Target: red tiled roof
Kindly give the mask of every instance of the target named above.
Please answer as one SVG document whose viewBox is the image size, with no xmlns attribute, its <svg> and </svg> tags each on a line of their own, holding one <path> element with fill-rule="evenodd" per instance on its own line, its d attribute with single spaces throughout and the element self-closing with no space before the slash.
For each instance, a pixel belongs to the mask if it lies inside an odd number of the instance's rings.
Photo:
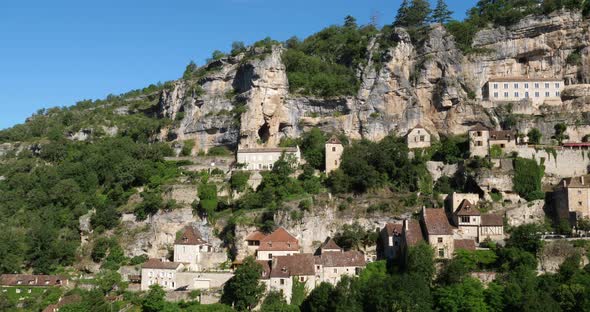
<svg viewBox="0 0 590 312">
<path fill-rule="evenodd" d="M 444 209 L 440 208 L 425 208 L 424 224 L 425 222 L 426 231 L 428 235 L 452 235 L 452 227 L 449 222 Z"/>
<path fill-rule="evenodd" d="M 159 259 L 152 259 L 154 258 L 150 259 L 142 265 L 142 268 L 151 269 L 158 269 L 175 270 L 182 264 L 178 262 L 174 262 L 162 261 Z"/>
<path fill-rule="evenodd" d="M 455 239 L 454 242 L 454 247 L 455 251 L 459 249 L 470 250 L 476 250 L 475 241 L 471 239 Z"/>
<path fill-rule="evenodd" d="M 327 144 L 342 144 L 340 140 L 334 135 L 332 135 L 330 139 L 325 143 Z"/>
<path fill-rule="evenodd" d="M 481 216 L 481 225 L 484 226 L 503 226 L 503 217 L 499 215 L 491 214 L 485 214 Z"/>
<path fill-rule="evenodd" d="M 260 251 L 298 251 L 299 249 L 298 240 L 281 227 L 276 230 L 262 239 L 260 241 L 260 247 L 257 249 Z"/>
<path fill-rule="evenodd" d="M 180 245 L 201 245 L 208 244 L 201 237 L 201 235 L 198 230 L 191 226 L 188 226 L 184 228 L 184 232 L 176 239 L 175 244 Z"/>
<path fill-rule="evenodd" d="M 395 234 L 402 234 L 403 224 L 395 223 L 387 223 L 384 228 L 388 236 L 392 236 Z"/>
<path fill-rule="evenodd" d="M 17 274 L 2 274 L 0 277 L 0 285 L 7 286 L 60 286 L 68 283 L 67 278 L 63 276 L 51 275 L 39 275 Z"/>
<path fill-rule="evenodd" d="M 480 211 L 475 208 L 468 199 L 464 199 L 460 204 L 456 212 L 456 215 L 461 216 L 477 216 L 481 215 Z"/>
<path fill-rule="evenodd" d="M 475 126 L 468 130 L 471 131 L 488 131 L 490 130 L 486 127 L 480 124 L 478 124 Z"/>
<path fill-rule="evenodd" d="M 293 276 L 311 276 L 315 275 L 315 260 L 313 254 L 296 254 L 288 256 L 278 256 L 273 258 L 272 263 L 272 269 L 270 275 L 272 277 L 283 277 L 287 278 Z"/>
<path fill-rule="evenodd" d="M 410 246 L 413 246 L 417 244 L 422 241 L 423 241 L 423 237 L 421 228 L 419 222 L 416 220 L 405 220 L 408 224 L 408 229 L 403 228 L 403 234 L 405 237 L 406 244 Z"/>
<path fill-rule="evenodd" d="M 337 245 L 335 241 L 332 238 L 328 237 L 325 241 L 320 248 L 323 250 L 341 250 L 341 247 Z"/>
<path fill-rule="evenodd" d="M 267 235 L 262 232 L 258 231 L 255 231 L 247 236 L 246 239 L 248 241 L 259 241 L 266 237 Z"/>
<path fill-rule="evenodd" d="M 566 147 L 590 147 L 590 142 L 583 142 L 579 143 L 563 143 L 563 146 Z"/>
<path fill-rule="evenodd" d="M 318 256 L 316 256 L 315 264 L 321 264 L 326 267 L 363 267 L 366 265 L 365 258 L 363 253 L 359 251 L 326 251 L 328 252 L 323 252 Z"/>
<path fill-rule="evenodd" d="M 64 305 L 76 303 L 81 301 L 83 299 L 78 295 L 70 295 L 59 299 L 58 303 L 47 306 L 43 311 L 44 312 L 53 312 L 64 306 Z"/>
</svg>

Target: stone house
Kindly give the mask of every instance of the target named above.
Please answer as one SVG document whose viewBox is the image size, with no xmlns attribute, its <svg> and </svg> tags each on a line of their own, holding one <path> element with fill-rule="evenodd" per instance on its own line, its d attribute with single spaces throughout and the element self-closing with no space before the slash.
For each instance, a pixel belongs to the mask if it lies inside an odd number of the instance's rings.
<svg viewBox="0 0 590 312">
<path fill-rule="evenodd" d="M 454 192 L 447 196 L 446 200 L 448 204 L 449 210 L 453 213 L 456 211 L 464 200 L 468 200 L 471 204 L 476 205 L 477 205 L 480 199 L 479 194 L 475 193 L 460 193 Z"/>
<path fill-rule="evenodd" d="M 257 260 L 272 260 L 273 256 L 284 256 L 299 253 L 299 244 L 297 239 L 286 231 L 284 228 L 280 227 L 268 235 L 258 231 L 254 232 L 245 238 L 248 244 L 248 250 L 250 254 L 255 254 Z"/>
<path fill-rule="evenodd" d="M 573 226 L 578 218 L 590 217 L 590 175 L 581 176 L 568 178 L 563 179 L 557 186 L 554 191 L 554 200 L 557 213 L 560 219 L 568 220 Z"/>
<path fill-rule="evenodd" d="M 209 253 L 213 251 L 212 246 L 202 239 L 201 235 L 198 230 L 191 226 L 187 226 L 176 240 L 174 244 L 174 262 L 186 263 L 190 270 L 199 270 L 199 264 L 201 259 L 201 255 L 205 253 Z"/>
<path fill-rule="evenodd" d="M 406 142 L 409 149 L 420 148 L 426 148 L 430 147 L 431 143 L 431 135 L 422 125 L 418 124 L 414 128 L 410 129 L 406 135 Z"/>
<path fill-rule="evenodd" d="M 421 221 L 425 231 L 425 239 L 434 250 L 436 259 L 448 259 L 452 258 L 454 251 L 454 240 L 453 233 L 454 227 L 450 224 L 444 209 L 440 208 L 422 208 L 422 217 Z"/>
<path fill-rule="evenodd" d="M 255 171 L 260 170 L 272 170 L 274 164 L 284 152 L 286 156 L 292 156 L 298 165 L 301 161 L 301 153 L 299 147 L 298 147 L 272 148 L 238 148 L 237 155 L 237 163 L 243 164 L 245 170 L 251 170 Z"/>
<path fill-rule="evenodd" d="M 18 298 L 19 300 L 23 300 L 40 295 L 45 292 L 47 288 L 56 287 L 69 287 L 69 281 L 66 276 L 54 275 L 40 275 L 18 274 L 2 274 L 0 277 L 0 291 L 10 297 Z"/>
<path fill-rule="evenodd" d="M 272 260 L 256 260 L 263 267 L 261 280 L 265 285 L 268 290 L 273 290 L 278 291 L 283 294 L 289 303 L 291 299 L 294 279 L 304 284 L 308 293 L 321 283 L 326 282 L 336 285 L 344 275 L 354 276 L 359 274 L 366 264 L 364 254 L 358 251 L 344 251 L 332 240 L 328 238 L 324 244 L 319 248 L 319 254 L 315 255 L 310 253 L 295 254 L 287 256 L 274 256 Z"/>
<path fill-rule="evenodd" d="M 326 174 L 328 174 L 335 169 L 339 168 L 344 148 L 341 142 L 337 137 L 333 135 L 325 144 L 325 170 Z"/>
<path fill-rule="evenodd" d="M 505 153 L 510 152 L 515 150 L 517 146 L 517 133 L 511 130 L 500 130 L 498 131 L 489 129 L 480 125 L 478 125 L 468 130 L 469 142 L 469 148 L 471 156 L 485 157 L 490 154 L 490 149 L 495 145 L 500 147 Z"/>
<path fill-rule="evenodd" d="M 382 256 L 386 259 L 393 259 L 399 256 L 401 252 L 403 236 L 403 224 L 393 223 L 387 223 L 384 227 L 380 232 Z"/>
<path fill-rule="evenodd" d="M 151 285 L 156 284 L 162 286 L 164 290 L 175 290 L 178 286 L 176 282 L 177 274 L 185 269 L 185 265 L 183 263 L 175 262 L 163 261 L 159 259 L 150 259 L 142 265 L 141 272 L 141 284 L 140 289 L 143 291 L 148 290 Z"/>
<path fill-rule="evenodd" d="M 454 223 L 457 227 L 456 236 L 473 240 L 480 243 L 487 239 L 494 241 L 499 241 L 504 239 L 504 233 L 503 220 L 502 216 L 491 214 L 482 214 L 469 200 L 464 199 L 457 210 L 453 214 L 453 219 Z"/>
<path fill-rule="evenodd" d="M 564 87 L 563 79 L 549 78 L 510 77 L 502 77 L 500 78 L 492 78 L 484 85 L 483 92 L 484 97 L 488 100 L 497 103 L 506 103 L 527 101 L 537 106 L 542 104 L 546 101 L 558 103 L 561 103 L 561 93 Z"/>
</svg>

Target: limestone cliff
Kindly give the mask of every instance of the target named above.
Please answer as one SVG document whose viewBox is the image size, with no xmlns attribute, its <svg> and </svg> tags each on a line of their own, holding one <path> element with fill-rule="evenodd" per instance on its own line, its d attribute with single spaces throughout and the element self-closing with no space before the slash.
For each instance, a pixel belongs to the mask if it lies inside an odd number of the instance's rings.
<svg viewBox="0 0 590 312">
<path fill-rule="evenodd" d="M 570 90 L 563 93 L 564 106 L 535 108 L 530 115 L 560 115 L 552 118 L 519 121 L 516 128 L 525 132 L 532 127 L 539 127 L 548 138 L 555 121 L 576 118 L 564 115 L 563 107 L 567 107 L 571 114 L 590 111 L 587 89 L 576 85 L 590 81 L 590 40 L 589 23 L 579 13 L 560 11 L 546 16 L 530 16 L 509 27 L 492 27 L 479 31 L 474 38 L 473 47 L 476 52 L 466 55 L 456 47 L 453 37 L 440 25 L 433 25 L 422 41 L 415 43 L 404 29 L 395 29 L 391 35 L 392 47 L 386 50 L 381 61 L 372 59 L 380 48 L 377 40 L 370 40 L 367 64 L 357 70 L 361 86 L 355 96 L 324 99 L 290 94 L 286 70 L 281 58 L 283 47 L 275 46 L 270 50 L 251 49 L 248 53 L 224 58 L 206 65 L 207 74 L 196 81 L 178 80 L 171 91 L 164 91 L 160 98 L 159 115 L 174 120 L 171 127 L 162 130 L 161 138 L 168 140 L 196 140 L 198 149 L 205 149 L 217 145 L 252 147 L 275 146 L 282 137 L 298 135 L 311 127 L 320 127 L 325 130 L 342 132 L 353 138 L 379 139 L 392 132 L 402 135 L 419 122 L 435 134 L 463 133 L 476 122 L 497 127 L 501 117 L 494 107 L 482 100 L 482 89 L 490 77 L 510 76 L 563 78 Z M 582 60 L 575 64 L 568 64 L 568 55 L 578 53 Z M 236 117 L 233 113 L 239 105 L 244 105 L 245 111 Z"/>
</svg>

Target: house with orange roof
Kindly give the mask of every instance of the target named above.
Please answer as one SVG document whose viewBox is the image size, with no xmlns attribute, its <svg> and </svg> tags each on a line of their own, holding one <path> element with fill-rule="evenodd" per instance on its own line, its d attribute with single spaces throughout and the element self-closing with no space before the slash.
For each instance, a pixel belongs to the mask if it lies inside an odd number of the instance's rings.
<svg viewBox="0 0 590 312">
<path fill-rule="evenodd" d="M 199 270 L 199 263 L 202 254 L 213 252 L 212 246 L 203 239 L 199 231 L 192 226 L 186 226 L 174 242 L 174 262 L 187 263 L 189 268 L 195 270 Z"/>
<path fill-rule="evenodd" d="M 176 277 L 177 274 L 185 269 L 185 264 L 178 262 L 172 262 L 159 259 L 150 259 L 142 265 L 141 272 L 141 284 L 140 289 L 143 291 L 148 290 L 150 286 L 156 284 L 162 286 L 164 290 L 173 290 L 177 288 Z"/>
<path fill-rule="evenodd" d="M 422 208 L 422 217 L 421 221 L 424 228 L 425 239 L 431 247 L 432 246 L 435 252 L 435 258 L 442 259 L 448 259 L 452 258 L 454 251 L 454 242 L 453 231 L 455 228 L 451 225 L 443 208 Z"/>
<path fill-rule="evenodd" d="M 256 260 L 272 260 L 273 256 L 284 256 L 296 254 L 300 252 L 299 247 L 299 243 L 297 239 L 280 226 L 278 229 L 260 239 L 258 248 L 256 250 Z"/>
</svg>

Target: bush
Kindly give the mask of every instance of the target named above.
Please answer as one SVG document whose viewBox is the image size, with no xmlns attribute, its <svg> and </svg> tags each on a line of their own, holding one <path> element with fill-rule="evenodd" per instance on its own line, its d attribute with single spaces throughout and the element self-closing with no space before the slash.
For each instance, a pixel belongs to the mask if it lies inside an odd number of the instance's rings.
<svg viewBox="0 0 590 312">
<path fill-rule="evenodd" d="M 182 155 L 180 156 L 191 156 L 193 148 L 194 148 L 195 144 L 196 143 L 192 140 L 186 140 L 188 141 L 184 141 L 184 143 L 180 154 Z"/>
<path fill-rule="evenodd" d="M 542 165 L 538 165 L 535 160 L 521 158 L 517 157 L 514 161 L 514 165 L 515 171 L 513 179 L 514 190 L 522 197 L 529 201 L 538 199 L 542 199 L 545 197 L 542 187 L 541 181 L 544 175 L 544 168 Z"/>
<path fill-rule="evenodd" d="M 221 146 L 216 146 L 211 148 L 210 148 L 207 153 L 208 156 L 229 156 L 232 154 L 230 150 L 225 147 Z"/>
<path fill-rule="evenodd" d="M 234 171 L 230 179 L 230 185 L 232 189 L 233 190 L 239 192 L 243 192 L 247 189 L 248 185 L 248 181 L 250 176 L 250 172 L 246 171 Z"/>
</svg>

